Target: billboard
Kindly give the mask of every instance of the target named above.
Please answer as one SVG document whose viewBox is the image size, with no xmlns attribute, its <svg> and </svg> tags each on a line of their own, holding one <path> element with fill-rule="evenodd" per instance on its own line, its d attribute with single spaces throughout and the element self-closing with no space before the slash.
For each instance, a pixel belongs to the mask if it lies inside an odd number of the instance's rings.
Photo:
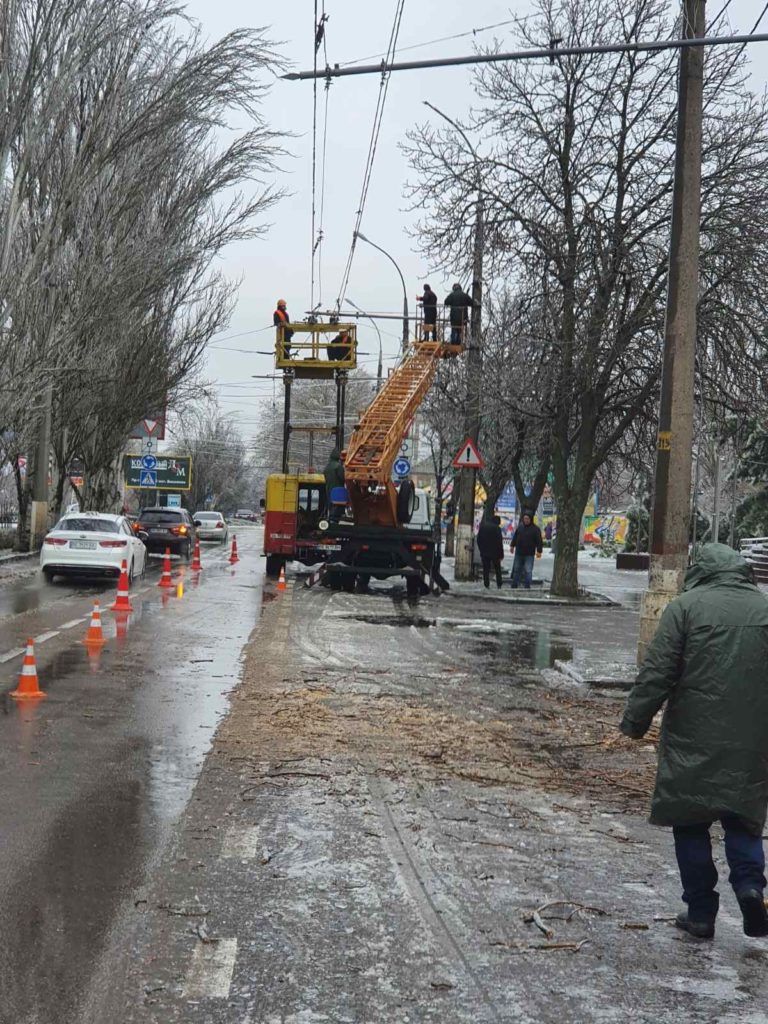
<svg viewBox="0 0 768 1024">
<path fill-rule="evenodd" d="M 157 455 L 125 455 L 123 459 L 123 475 L 126 487 L 133 489 L 149 489 L 168 490 L 176 492 L 191 490 L 191 456 L 178 456 L 164 453 Z"/>
</svg>

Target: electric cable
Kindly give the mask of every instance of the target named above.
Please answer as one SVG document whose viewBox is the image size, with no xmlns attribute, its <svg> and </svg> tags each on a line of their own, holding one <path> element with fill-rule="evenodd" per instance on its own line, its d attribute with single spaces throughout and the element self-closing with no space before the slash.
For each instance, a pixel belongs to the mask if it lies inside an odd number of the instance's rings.
<svg viewBox="0 0 768 1024">
<path fill-rule="evenodd" d="M 391 73 L 386 70 L 382 72 L 365 169 L 359 205 L 356 215 L 351 244 L 335 308 L 339 309 L 346 293 L 355 252 L 357 236 L 362 220 L 376 154 Z M 391 63 L 396 51 L 405 0 L 398 0 L 385 63 Z"/>
</svg>

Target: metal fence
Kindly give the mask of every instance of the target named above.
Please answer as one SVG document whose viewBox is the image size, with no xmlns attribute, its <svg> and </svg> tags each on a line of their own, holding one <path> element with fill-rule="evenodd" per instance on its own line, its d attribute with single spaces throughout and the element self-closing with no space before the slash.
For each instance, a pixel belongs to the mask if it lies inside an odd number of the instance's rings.
<svg viewBox="0 0 768 1024">
<path fill-rule="evenodd" d="M 742 538 L 740 548 L 745 560 L 753 569 L 757 583 L 768 583 L 768 537 Z"/>
</svg>

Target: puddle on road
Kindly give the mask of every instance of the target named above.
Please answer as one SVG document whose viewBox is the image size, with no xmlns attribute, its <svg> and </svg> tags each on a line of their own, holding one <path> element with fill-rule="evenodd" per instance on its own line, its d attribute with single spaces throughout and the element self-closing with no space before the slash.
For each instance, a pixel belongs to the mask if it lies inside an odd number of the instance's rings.
<svg viewBox="0 0 768 1024">
<path fill-rule="evenodd" d="M 471 620 L 410 616 L 402 613 L 394 615 L 357 614 L 340 616 L 345 619 L 369 625 L 381 625 L 396 628 L 434 629 L 436 636 L 449 633 L 460 634 L 463 653 L 477 656 L 484 659 L 486 666 L 504 668 L 513 663 L 539 669 L 552 667 L 556 660 L 570 661 L 573 657 L 573 646 L 571 642 L 545 629 L 538 629 L 524 625 L 493 620 Z"/>
</svg>

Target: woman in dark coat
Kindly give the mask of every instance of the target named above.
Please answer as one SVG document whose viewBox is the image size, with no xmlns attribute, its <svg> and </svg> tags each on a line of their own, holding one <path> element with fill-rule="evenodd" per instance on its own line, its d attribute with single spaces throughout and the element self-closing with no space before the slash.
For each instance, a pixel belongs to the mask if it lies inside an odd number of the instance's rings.
<svg viewBox="0 0 768 1024">
<path fill-rule="evenodd" d="M 723 823 L 731 883 L 742 911 L 745 932 L 750 935 L 768 935 L 768 919 L 763 903 L 765 861 L 762 840 L 768 802 L 768 601 L 754 584 L 750 568 L 738 552 L 723 544 L 704 545 L 697 561 L 686 573 L 684 592 L 666 607 L 630 695 L 620 729 L 628 736 L 639 739 L 646 733 L 654 716 L 666 702 L 662 723 L 657 776 L 650 817 L 652 824 L 672 826 L 687 912 L 678 915 L 677 925 L 700 938 L 712 938 L 718 908 L 717 873 L 712 860 L 709 829 L 714 820 Z"/>
</svg>

